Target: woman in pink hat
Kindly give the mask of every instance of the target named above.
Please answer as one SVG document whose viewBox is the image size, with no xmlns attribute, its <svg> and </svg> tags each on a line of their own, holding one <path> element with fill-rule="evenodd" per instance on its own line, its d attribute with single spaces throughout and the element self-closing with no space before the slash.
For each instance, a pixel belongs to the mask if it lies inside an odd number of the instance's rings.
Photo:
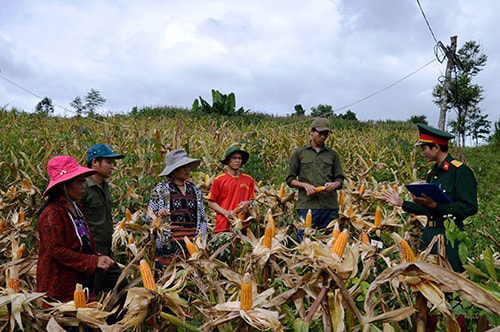
<svg viewBox="0 0 500 332">
<path fill-rule="evenodd" d="M 76 284 L 81 284 L 89 289 L 89 294 L 93 294 L 93 276 L 95 271 L 99 269 L 107 270 L 114 262 L 110 257 L 101 255 L 95 251 L 95 245 L 86 220 L 77 201 L 81 199 L 85 191 L 85 178 L 97 171 L 79 165 L 75 158 L 68 156 L 56 156 L 48 161 L 47 169 L 50 181 L 43 195 L 48 198 L 38 213 L 38 223 L 37 227 L 39 239 L 36 292 L 44 292 L 52 300 L 64 302 L 72 300 Z"/>
</svg>

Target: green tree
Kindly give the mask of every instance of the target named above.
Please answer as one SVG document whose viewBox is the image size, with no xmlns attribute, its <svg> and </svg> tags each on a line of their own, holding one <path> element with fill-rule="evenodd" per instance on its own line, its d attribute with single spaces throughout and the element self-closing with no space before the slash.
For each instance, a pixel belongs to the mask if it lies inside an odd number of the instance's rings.
<svg viewBox="0 0 500 332">
<path fill-rule="evenodd" d="M 350 110 L 349 110 L 344 114 L 340 114 L 336 116 L 333 116 L 339 119 L 350 121 L 355 121 L 357 122 L 358 120 L 355 113 Z"/>
<path fill-rule="evenodd" d="M 293 115 L 298 116 L 303 116 L 305 115 L 305 111 L 301 104 L 298 104 L 294 106 L 294 109 L 295 111 Z"/>
<path fill-rule="evenodd" d="M 47 97 L 45 97 L 37 104 L 35 108 L 36 114 L 46 117 L 52 115 L 54 112 L 54 107 L 51 99 Z"/>
<path fill-rule="evenodd" d="M 334 113 L 334 111 L 331 105 L 326 105 L 320 104 L 316 107 L 311 107 L 311 116 L 318 117 L 324 117 L 328 118 L 333 117 Z"/>
<path fill-rule="evenodd" d="M 86 95 L 85 100 L 85 105 L 84 107 L 87 113 L 87 115 L 92 117 L 96 115 L 97 113 L 97 109 L 103 105 L 106 101 L 106 99 L 102 97 L 99 91 L 94 89 L 91 89 L 89 93 Z"/>
<path fill-rule="evenodd" d="M 85 108 L 80 97 L 78 95 L 70 104 L 70 106 L 74 108 L 77 116 L 79 117 L 83 115 L 83 110 L 84 112 Z"/>
<path fill-rule="evenodd" d="M 484 98 L 483 95 L 484 90 L 481 86 L 472 83 L 472 79 L 482 70 L 485 65 L 487 60 L 487 56 L 481 53 L 480 45 L 474 41 L 468 41 L 457 51 L 457 56 L 460 61 L 462 70 L 458 72 L 455 79 L 450 82 L 450 87 L 447 98 L 448 98 L 447 110 L 454 110 L 456 114 L 456 118 L 448 123 L 455 133 L 457 140 L 459 146 L 465 146 L 465 137 L 474 135 L 473 131 L 477 134 L 483 135 L 482 132 L 488 128 L 486 118 L 481 115 L 481 111 L 478 105 Z M 441 92 L 443 88 L 442 82 L 435 86 L 433 91 L 434 103 L 439 106 L 441 103 Z"/>
<path fill-rule="evenodd" d="M 416 124 L 421 123 L 421 124 L 425 124 L 427 125 L 428 123 L 426 115 L 422 115 L 416 116 L 418 115 L 412 115 L 409 120 L 409 122 Z"/>
</svg>

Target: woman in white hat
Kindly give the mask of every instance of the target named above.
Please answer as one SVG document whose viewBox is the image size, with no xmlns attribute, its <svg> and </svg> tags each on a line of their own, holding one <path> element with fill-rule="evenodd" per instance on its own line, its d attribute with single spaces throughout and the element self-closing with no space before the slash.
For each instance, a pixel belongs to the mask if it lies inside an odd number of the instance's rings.
<svg viewBox="0 0 500 332">
<path fill-rule="evenodd" d="M 107 270 L 114 262 L 110 257 L 101 255 L 95 251 L 95 245 L 86 220 L 77 201 L 81 199 L 85 191 L 85 178 L 97 171 L 79 165 L 75 158 L 68 156 L 56 156 L 48 161 L 47 169 L 50 181 L 43 195 L 48 198 L 39 211 L 37 229 L 39 238 L 36 292 L 44 292 L 53 300 L 64 302 L 72 300 L 76 284 L 79 283 L 88 288 L 91 298 L 93 294 L 93 279 L 95 271 L 99 269 Z"/>
<path fill-rule="evenodd" d="M 175 256 L 186 252 L 183 239 L 186 235 L 191 241 L 200 232 L 205 238 L 207 229 L 207 220 L 204 206 L 202 193 L 200 187 L 188 180 L 192 170 L 195 170 L 201 163 L 200 159 L 189 158 L 184 149 L 176 149 L 167 153 L 166 158 L 166 166 L 159 176 L 166 177 L 164 181 L 157 184 L 152 193 L 149 204 L 149 209 L 157 217 L 161 218 L 166 222 L 170 223 L 170 232 L 166 232 L 156 240 L 156 260 L 160 267 L 169 264 Z"/>
</svg>

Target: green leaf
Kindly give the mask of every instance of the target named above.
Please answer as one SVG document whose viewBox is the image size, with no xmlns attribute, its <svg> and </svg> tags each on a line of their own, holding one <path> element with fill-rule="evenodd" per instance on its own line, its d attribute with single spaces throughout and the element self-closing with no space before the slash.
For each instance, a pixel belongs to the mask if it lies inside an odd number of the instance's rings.
<svg viewBox="0 0 500 332">
<path fill-rule="evenodd" d="M 299 318 L 297 318 L 294 322 L 294 331 L 297 332 L 308 332 L 310 324 L 305 322 Z"/>
<path fill-rule="evenodd" d="M 485 265 L 488 272 L 491 278 L 496 282 L 497 282 L 496 270 L 495 269 L 493 256 L 491 248 L 487 246 L 483 254 Z"/>
<path fill-rule="evenodd" d="M 462 266 L 464 267 L 464 268 L 469 274 L 483 277 L 488 279 L 489 277 L 487 274 L 473 264 L 467 264 Z"/>
<path fill-rule="evenodd" d="M 463 263 L 465 263 L 467 260 L 469 250 L 465 244 L 461 242 L 458 249 L 460 261 Z"/>
</svg>

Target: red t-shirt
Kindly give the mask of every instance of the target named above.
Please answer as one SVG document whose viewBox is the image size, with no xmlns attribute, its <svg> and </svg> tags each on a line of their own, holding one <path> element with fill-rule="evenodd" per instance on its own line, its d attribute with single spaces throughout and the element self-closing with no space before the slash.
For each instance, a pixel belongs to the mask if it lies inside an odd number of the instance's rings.
<svg viewBox="0 0 500 332">
<path fill-rule="evenodd" d="M 213 180 L 208 198 L 208 199 L 217 203 L 223 208 L 227 210 L 232 210 L 236 208 L 240 202 L 254 199 L 254 181 L 252 177 L 246 174 L 240 173 L 240 175 L 233 177 L 226 172 L 220 175 Z M 229 231 L 231 229 L 231 225 L 227 218 L 221 214 L 217 213 L 216 216 L 215 232 Z"/>
</svg>

